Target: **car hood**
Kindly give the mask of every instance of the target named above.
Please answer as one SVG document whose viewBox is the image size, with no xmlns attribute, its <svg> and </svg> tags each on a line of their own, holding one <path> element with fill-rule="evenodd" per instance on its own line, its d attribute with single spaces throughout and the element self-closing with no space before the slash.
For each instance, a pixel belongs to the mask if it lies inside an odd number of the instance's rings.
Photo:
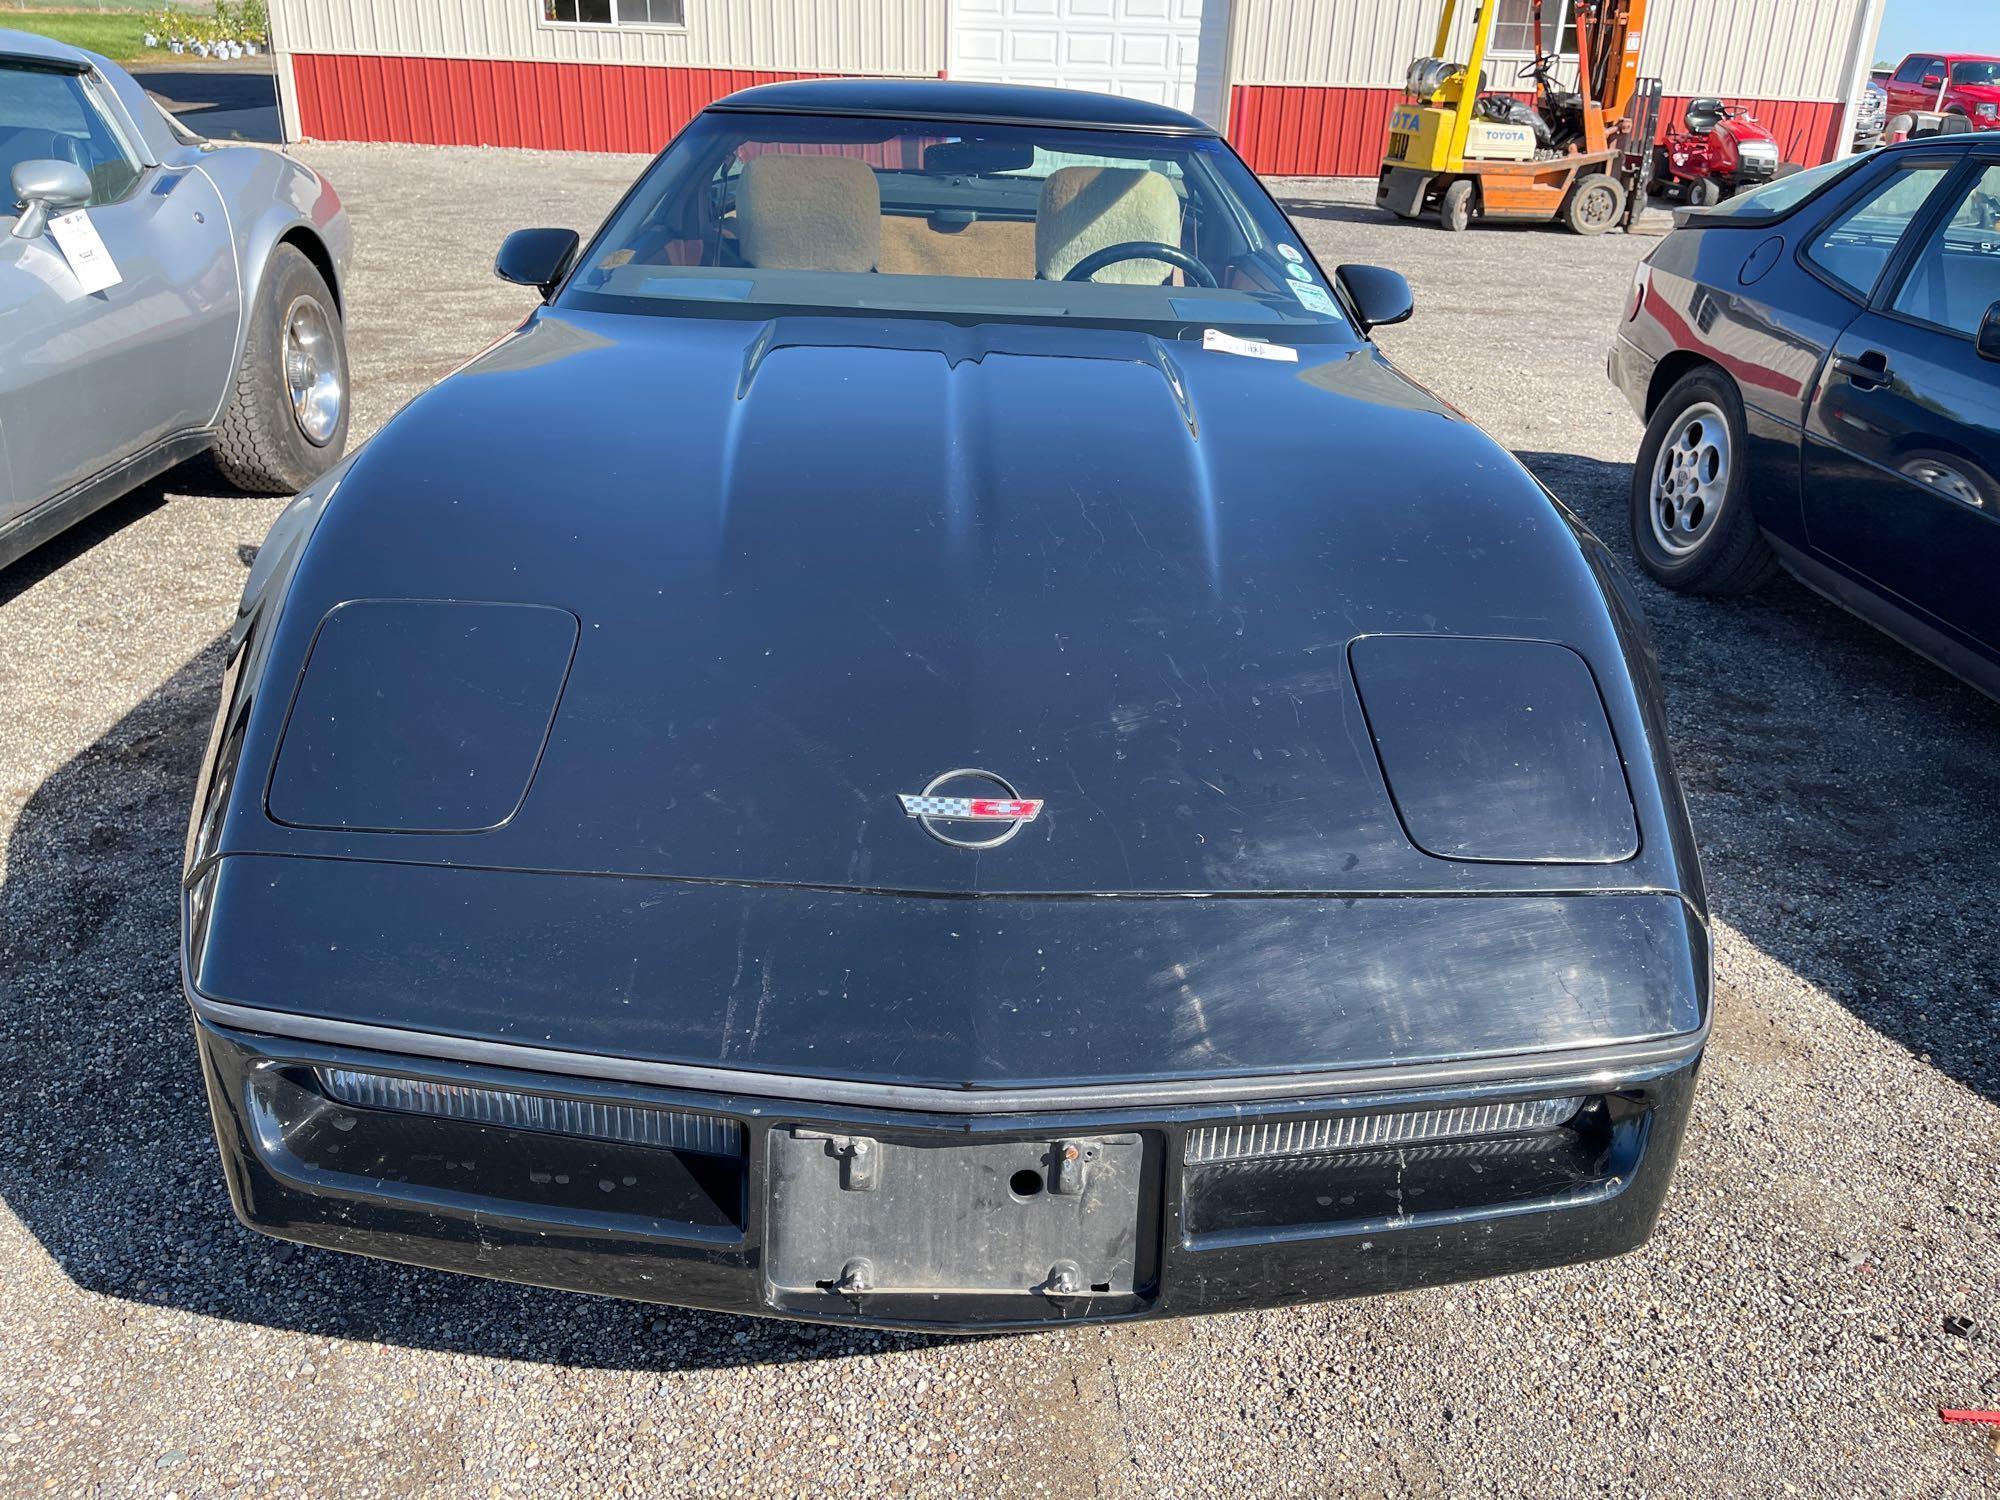
<svg viewBox="0 0 2000 1500">
<path fill-rule="evenodd" d="M 1492 869 L 1426 854 L 1403 832 L 1357 691 L 1349 646 L 1370 634 L 1501 637 L 1566 643 L 1589 664 L 1631 775 L 1645 854 L 1618 873 L 1528 869 L 1512 885 L 1679 884 L 1653 857 L 1666 845 L 1646 721 L 1596 546 L 1507 453 L 1362 343 L 1303 345 L 1297 362 L 1257 359 L 1121 330 L 806 317 L 754 320 L 544 312 L 391 421 L 348 470 L 293 574 L 249 738 L 251 760 L 275 763 L 299 669 L 329 612 L 351 600 L 418 599 L 543 605 L 575 617 L 570 661 L 536 692 L 559 693 L 524 799 L 502 822 L 473 834 L 280 826 L 250 790 L 238 795 L 221 852 L 287 852 L 551 871 L 931 894 L 1395 892 L 1484 888 Z M 1045 809 L 1006 847 L 976 854 L 927 837 L 898 799 L 963 766 L 994 772 Z M 1504 795 L 1505 766 L 1463 796 Z M 372 688 L 347 703 L 351 716 L 383 711 Z"/>
</svg>

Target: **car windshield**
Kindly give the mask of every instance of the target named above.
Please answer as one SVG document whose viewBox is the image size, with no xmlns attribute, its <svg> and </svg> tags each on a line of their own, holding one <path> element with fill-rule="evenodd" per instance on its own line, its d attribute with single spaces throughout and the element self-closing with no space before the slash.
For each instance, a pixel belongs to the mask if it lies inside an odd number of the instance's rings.
<svg viewBox="0 0 2000 1500">
<path fill-rule="evenodd" d="M 599 235 L 560 298 L 560 305 L 607 311 L 674 312 L 804 308 L 974 320 L 1060 320 L 1139 325 L 1266 325 L 1285 336 L 1350 336 L 1335 293 L 1256 178 L 1219 139 L 1046 126 L 713 111 L 698 118 L 653 165 Z"/>
<path fill-rule="evenodd" d="M 1990 61 L 1961 62 L 1952 69 L 1952 82 L 1957 85 L 1991 85 L 2000 84 L 2000 62 Z"/>
<path fill-rule="evenodd" d="M 1873 158 L 1868 153 L 1838 158 L 1825 164 L 1780 178 L 1701 210 L 1703 218 L 1719 215 L 1761 218 L 1787 213 L 1815 192 Z"/>
</svg>

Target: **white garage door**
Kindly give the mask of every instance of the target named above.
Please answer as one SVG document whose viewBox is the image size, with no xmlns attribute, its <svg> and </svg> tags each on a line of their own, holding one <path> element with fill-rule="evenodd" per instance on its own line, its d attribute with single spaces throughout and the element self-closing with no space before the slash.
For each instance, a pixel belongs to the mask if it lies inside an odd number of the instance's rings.
<svg viewBox="0 0 2000 1500">
<path fill-rule="evenodd" d="M 1064 87 L 1117 94 L 1190 110 L 1194 109 L 1203 0 L 951 0 L 949 76 L 969 80 Z"/>
</svg>

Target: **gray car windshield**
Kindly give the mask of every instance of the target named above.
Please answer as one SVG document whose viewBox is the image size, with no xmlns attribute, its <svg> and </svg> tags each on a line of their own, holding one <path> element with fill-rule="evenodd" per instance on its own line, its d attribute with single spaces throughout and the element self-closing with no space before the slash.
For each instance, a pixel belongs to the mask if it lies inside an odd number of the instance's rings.
<svg viewBox="0 0 2000 1500">
<path fill-rule="evenodd" d="M 1076 320 L 1144 325 L 1267 325 L 1288 337 L 1346 330 L 1337 295 L 1255 177 L 1220 140 L 1122 131 L 716 111 L 698 118 L 653 166 L 595 241 L 561 296 L 561 305 L 620 311 L 722 311 L 718 304 L 984 319 Z"/>
<path fill-rule="evenodd" d="M 1956 64 L 1952 71 L 1952 82 L 1957 85 L 1980 85 L 1991 86 L 2000 83 L 2000 62 L 1990 61 L 1974 61 Z"/>
</svg>

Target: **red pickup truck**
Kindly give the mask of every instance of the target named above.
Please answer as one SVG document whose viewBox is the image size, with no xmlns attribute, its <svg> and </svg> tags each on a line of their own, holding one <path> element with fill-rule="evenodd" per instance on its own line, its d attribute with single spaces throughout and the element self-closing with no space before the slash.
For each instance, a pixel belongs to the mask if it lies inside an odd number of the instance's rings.
<svg viewBox="0 0 2000 1500">
<path fill-rule="evenodd" d="M 1974 130 L 2000 128 L 2000 57 L 1964 54 L 1910 54 L 1882 84 L 1887 94 L 1887 113 L 1891 118 L 1900 113 L 1935 112 L 1967 116 Z"/>
</svg>

